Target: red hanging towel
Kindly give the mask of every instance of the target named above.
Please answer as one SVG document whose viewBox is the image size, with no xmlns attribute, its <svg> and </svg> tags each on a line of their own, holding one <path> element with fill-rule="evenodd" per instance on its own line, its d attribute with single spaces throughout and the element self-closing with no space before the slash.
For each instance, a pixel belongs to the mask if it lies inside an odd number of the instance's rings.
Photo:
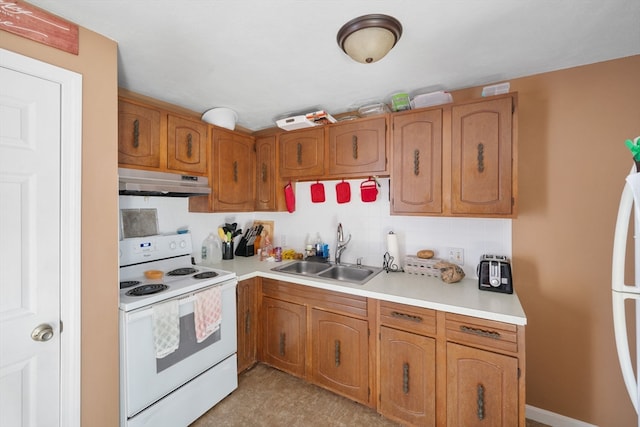
<svg viewBox="0 0 640 427">
<path fill-rule="evenodd" d="M 295 210 L 295 196 L 291 182 L 287 183 L 284 188 L 285 198 L 287 209 L 289 213 L 293 213 Z"/>
<path fill-rule="evenodd" d="M 325 189 L 323 184 L 318 181 L 316 183 L 311 185 L 311 199 L 313 203 L 320 203 L 325 202 Z"/>
<path fill-rule="evenodd" d="M 336 185 L 336 192 L 337 202 L 340 203 L 345 203 L 350 202 L 351 197 L 350 184 L 347 182 L 343 181 L 337 184 Z"/>
</svg>

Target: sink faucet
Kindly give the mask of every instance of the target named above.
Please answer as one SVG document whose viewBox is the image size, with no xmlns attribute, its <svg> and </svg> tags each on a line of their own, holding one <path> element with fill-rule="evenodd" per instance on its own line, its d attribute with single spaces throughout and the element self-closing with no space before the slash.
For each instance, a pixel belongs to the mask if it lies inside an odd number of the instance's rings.
<svg viewBox="0 0 640 427">
<path fill-rule="evenodd" d="M 351 233 L 348 239 L 345 243 L 343 229 L 341 222 L 340 224 L 339 222 L 337 230 L 337 245 L 335 257 L 335 262 L 338 266 L 340 263 L 342 253 L 346 248 L 351 239 Z"/>
</svg>

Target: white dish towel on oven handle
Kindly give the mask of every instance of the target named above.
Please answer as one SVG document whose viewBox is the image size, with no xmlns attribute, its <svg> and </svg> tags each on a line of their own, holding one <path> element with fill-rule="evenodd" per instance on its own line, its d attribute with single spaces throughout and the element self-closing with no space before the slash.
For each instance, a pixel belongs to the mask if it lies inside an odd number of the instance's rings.
<svg viewBox="0 0 640 427">
<path fill-rule="evenodd" d="M 220 328 L 222 316 L 221 291 L 219 286 L 215 286 L 195 294 L 194 311 L 194 319 L 196 335 L 196 340 L 199 344 Z"/>
<path fill-rule="evenodd" d="M 152 314 L 153 324 L 153 335 L 156 354 L 156 358 L 163 358 L 179 348 L 180 334 L 179 300 L 172 300 L 170 301 L 154 305 Z"/>
</svg>

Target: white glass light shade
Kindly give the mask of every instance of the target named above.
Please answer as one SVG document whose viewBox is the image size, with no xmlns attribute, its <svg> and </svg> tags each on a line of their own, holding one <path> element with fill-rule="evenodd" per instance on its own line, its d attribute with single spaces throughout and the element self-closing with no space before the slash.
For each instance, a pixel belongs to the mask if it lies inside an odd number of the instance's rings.
<svg viewBox="0 0 640 427">
<path fill-rule="evenodd" d="M 365 63 L 370 63 L 375 62 L 383 58 L 391 49 L 394 45 L 396 41 L 394 34 L 387 29 L 374 27 L 359 30 L 350 35 L 345 39 L 343 47 L 346 53 L 353 59 L 358 62 Z"/>
</svg>

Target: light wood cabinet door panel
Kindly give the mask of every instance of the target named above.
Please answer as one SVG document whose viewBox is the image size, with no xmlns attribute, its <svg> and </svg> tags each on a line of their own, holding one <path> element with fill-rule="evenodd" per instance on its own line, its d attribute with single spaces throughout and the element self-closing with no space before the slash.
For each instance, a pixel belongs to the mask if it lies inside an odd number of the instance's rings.
<svg viewBox="0 0 640 427">
<path fill-rule="evenodd" d="M 320 310 L 312 309 L 313 341 L 312 374 L 314 382 L 361 403 L 367 404 L 369 400 L 368 378 L 368 321 L 352 318 Z"/>
<path fill-rule="evenodd" d="M 270 298 L 263 296 L 262 308 L 264 359 L 266 363 L 299 377 L 304 377 L 305 371 L 306 318 L 306 306 Z"/>
<path fill-rule="evenodd" d="M 392 137 L 393 157 L 391 186 L 392 190 L 391 205 L 391 214 L 398 214 L 441 213 L 443 209 L 442 202 L 442 110 L 437 109 L 414 112 L 393 117 Z"/>
<path fill-rule="evenodd" d="M 436 421 L 436 384 L 435 339 L 382 326 L 380 344 L 380 411 L 382 415 L 400 422 L 420 426 L 434 426 Z"/>
<path fill-rule="evenodd" d="M 207 140 L 208 130 L 206 125 L 201 122 L 197 122 L 168 114 L 167 161 L 167 169 L 179 172 L 201 175 L 206 175 L 207 171 Z"/>
<path fill-rule="evenodd" d="M 118 164 L 125 165 L 141 166 L 159 168 L 161 165 L 160 143 L 161 137 L 161 129 L 160 125 L 161 115 L 160 111 L 155 109 L 127 102 L 123 100 L 119 100 L 118 107 Z"/>
<path fill-rule="evenodd" d="M 383 174 L 387 173 L 386 144 L 386 117 L 382 116 L 371 119 L 361 119 L 351 122 L 345 122 L 329 126 L 329 151 L 328 174 L 343 177 L 350 174 Z"/>
<path fill-rule="evenodd" d="M 509 427 L 519 425 L 518 382 L 518 359 L 504 355 L 452 343 L 447 343 L 447 426 L 454 427 L 462 426 L 469 427 Z"/>
<path fill-rule="evenodd" d="M 324 131 L 323 127 L 319 127 L 306 130 L 300 130 L 279 134 L 280 165 L 280 176 L 284 178 L 296 178 L 314 176 L 322 176 L 324 172 Z"/>
<path fill-rule="evenodd" d="M 513 101 L 511 97 L 497 99 L 461 105 L 452 107 L 452 181 L 451 208 L 453 214 L 510 214 L 512 206 L 512 131 Z"/>
</svg>

